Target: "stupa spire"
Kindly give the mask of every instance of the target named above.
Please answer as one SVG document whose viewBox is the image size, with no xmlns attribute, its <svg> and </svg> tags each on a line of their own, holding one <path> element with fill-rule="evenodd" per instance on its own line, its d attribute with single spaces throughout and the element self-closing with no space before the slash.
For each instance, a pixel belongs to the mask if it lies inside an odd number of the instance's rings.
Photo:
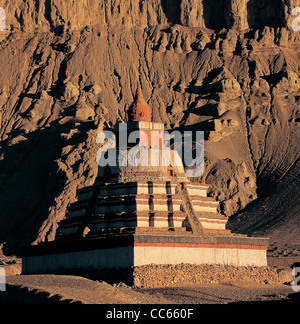
<svg viewBox="0 0 300 324">
<path fill-rule="evenodd" d="M 129 117 L 129 121 L 144 121 L 151 122 L 151 110 L 147 103 L 146 102 L 143 96 L 142 90 L 139 82 L 138 84 L 135 99 L 131 107 L 130 108 L 128 113 Z"/>
</svg>

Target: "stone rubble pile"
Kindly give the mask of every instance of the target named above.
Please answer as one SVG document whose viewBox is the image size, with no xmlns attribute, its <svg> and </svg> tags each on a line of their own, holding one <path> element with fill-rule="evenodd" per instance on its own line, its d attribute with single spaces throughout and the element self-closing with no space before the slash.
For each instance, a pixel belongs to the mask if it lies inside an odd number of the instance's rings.
<svg viewBox="0 0 300 324">
<path fill-rule="evenodd" d="M 200 266 L 188 264 L 181 264 L 177 265 L 150 265 L 138 267 L 135 267 L 133 271 L 134 281 L 134 286 L 137 288 L 154 288 L 170 286 L 176 286 L 202 284 L 230 283 L 232 281 L 244 280 L 256 283 L 275 284 L 279 283 L 279 277 L 275 268 L 265 267 L 238 267 L 230 266 L 204 265 Z"/>
</svg>

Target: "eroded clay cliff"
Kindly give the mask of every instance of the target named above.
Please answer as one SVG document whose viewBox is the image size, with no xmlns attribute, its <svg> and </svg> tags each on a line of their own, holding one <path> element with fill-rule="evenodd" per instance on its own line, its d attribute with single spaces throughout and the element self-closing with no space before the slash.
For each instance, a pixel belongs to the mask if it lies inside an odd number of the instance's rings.
<svg viewBox="0 0 300 324">
<path fill-rule="evenodd" d="M 153 112 L 153 121 L 165 123 L 168 129 L 205 130 L 206 166 L 202 181 L 212 185 L 211 194 L 221 202 L 221 211 L 229 217 L 254 204 L 263 202 L 274 194 L 271 189 L 290 175 L 299 158 L 300 56 L 300 35 L 292 29 L 292 9 L 300 3 L 294 0 L 263 1 L 159 0 L 120 0 L 113 1 L 79 0 L 72 2 L 58 0 L 40 1 L 17 1 L 0 1 L 0 5 L 6 10 L 7 32 L 1 32 L 0 55 L 1 78 L 0 83 L 0 242 L 6 242 L 5 249 L 7 253 L 16 253 L 19 246 L 54 238 L 57 222 L 64 218 L 67 205 L 76 199 L 76 189 L 93 184 L 97 173 L 95 158 L 97 150 L 96 136 L 103 127 L 110 127 L 119 120 L 126 121 L 126 112 L 132 102 L 138 80 L 142 86 L 144 95 Z M 236 216 L 233 221 L 233 228 L 252 232 L 262 228 L 268 216 L 254 211 L 249 217 Z M 299 230 L 298 206 L 291 210 L 291 216 Z M 292 201 L 297 200 L 297 190 L 285 196 Z M 269 221 L 284 224 L 284 218 L 278 217 Z M 293 170 L 292 176 L 297 179 L 295 185 L 299 184 L 299 174 Z M 296 233 L 288 239 L 299 244 Z"/>
</svg>

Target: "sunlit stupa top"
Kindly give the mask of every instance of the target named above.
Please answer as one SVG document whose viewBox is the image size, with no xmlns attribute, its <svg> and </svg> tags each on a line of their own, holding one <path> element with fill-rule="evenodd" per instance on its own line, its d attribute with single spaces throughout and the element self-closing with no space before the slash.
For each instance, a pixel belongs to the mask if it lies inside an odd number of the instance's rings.
<svg viewBox="0 0 300 324">
<path fill-rule="evenodd" d="M 134 103 L 133 103 L 128 112 L 129 121 L 131 122 L 136 121 L 142 121 L 151 122 L 151 110 L 144 98 L 142 92 L 141 87 L 139 84 L 138 86 Z"/>
</svg>

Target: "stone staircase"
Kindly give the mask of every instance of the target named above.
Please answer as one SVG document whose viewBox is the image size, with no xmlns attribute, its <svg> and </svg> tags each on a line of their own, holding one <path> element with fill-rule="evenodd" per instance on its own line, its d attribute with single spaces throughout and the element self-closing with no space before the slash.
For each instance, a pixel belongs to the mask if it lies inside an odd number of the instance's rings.
<svg viewBox="0 0 300 324">
<path fill-rule="evenodd" d="M 205 236 L 205 231 L 194 210 L 191 200 L 190 196 L 186 187 L 186 183 L 180 183 L 175 177 L 174 179 L 177 183 L 177 185 L 178 191 L 183 203 L 183 206 L 186 212 L 192 231 L 194 235 L 198 235 Z"/>
</svg>

